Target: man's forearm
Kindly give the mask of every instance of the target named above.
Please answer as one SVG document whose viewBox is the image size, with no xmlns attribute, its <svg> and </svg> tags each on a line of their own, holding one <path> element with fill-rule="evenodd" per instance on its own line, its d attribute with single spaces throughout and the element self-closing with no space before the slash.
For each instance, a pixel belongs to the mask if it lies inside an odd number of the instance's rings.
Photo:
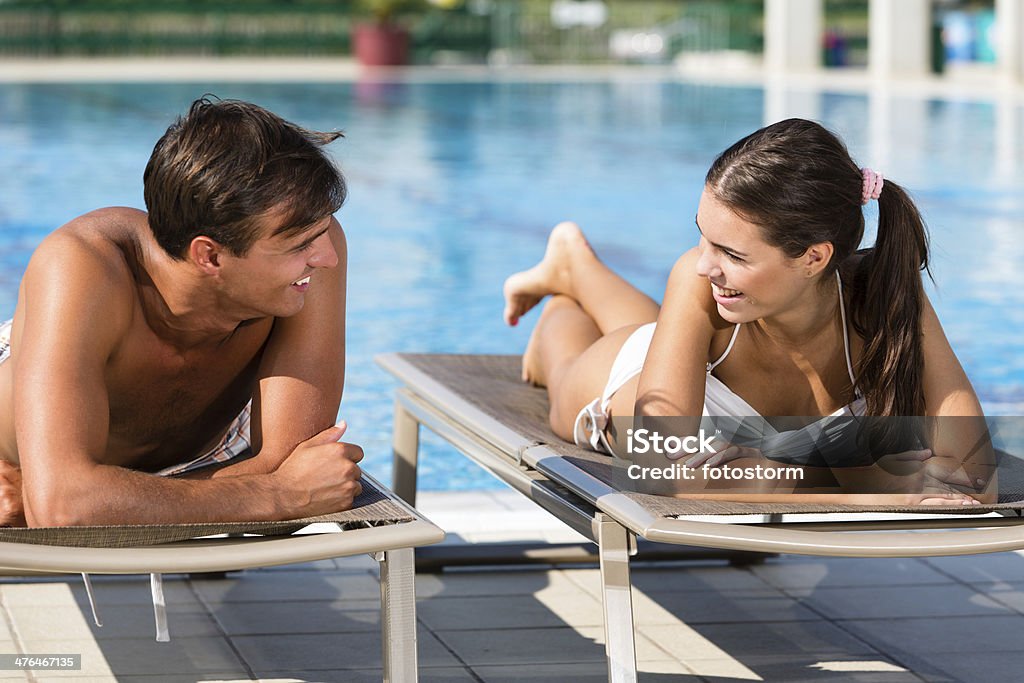
<svg viewBox="0 0 1024 683">
<path fill-rule="evenodd" d="M 202 480 L 166 478 L 107 465 L 96 465 L 83 473 L 48 482 L 46 486 L 34 491 L 30 481 L 25 488 L 29 526 L 64 526 L 122 524 L 164 524 L 194 522 L 262 521 L 285 519 L 300 516 L 301 501 L 286 502 L 269 474 L 253 474 Z"/>
<path fill-rule="evenodd" d="M 264 475 L 273 472 L 287 456 L 272 457 L 268 454 L 258 454 L 251 456 L 234 458 L 228 462 L 212 464 L 174 476 L 174 478 L 198 480 L 249 475 Z"/>
</svg>

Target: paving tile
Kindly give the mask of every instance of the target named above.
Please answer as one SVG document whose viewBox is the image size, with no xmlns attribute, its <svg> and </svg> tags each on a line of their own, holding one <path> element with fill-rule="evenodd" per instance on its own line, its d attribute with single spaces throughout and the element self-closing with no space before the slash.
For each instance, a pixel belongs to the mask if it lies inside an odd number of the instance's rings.
<svg viewBox="0 0 1024 683">
<path fill-rule="evenodd" d="M 0 600 L 5 606 L 72 605 L 88 605 L 87 593 L 81 579 L 56 582 L 31 582 L 0 585 Z M 97 605 L 101 609 L 106 605 L 152 605 L 152 600 L 149 575 L 143 576 L 111 577 L 91 576 L 93 591 Z M 165 577 L 163 586 L 167 606 L 201 608 L 201 604 L 185 580 Z"/>
<path fill-rule="evenodd" d="M 36 683 L 70 683 L 71 679 L 75 683 L 183 683 L 183 681 L 209 681 L 217 683 L 231 683 L 254 680 L 244 671 L 201 674 L 189 674 L 185 676 L 178 674 L 150 675 L 138 676 L 129 675 L 111 676 L 92 676 L 76 677 L 72 679 L 57 677 L 35 677 Z"/>
<path fill-rule="evenodd" d="M 548 543 L 557 544 L 564 544 L 583 543 L 588 541 L 585 537 L 569 528 L 562 530 L 546 530 L 541 536 L 542 540 Z"/>
<path fill-rule="evenodd" d="M 99 604 L 98 611 L 103 627 L 96 627 L 90 609 L 77 606 L 20 606 L 7 608 L 15 630 L 23 642 L 27 643 L 42 640 L 64 640 L 134 638 L 155 638 L 155 621 L 152 605 L 107 605 Z M 185 610 L 173 606 L 168 609 L 168 628 L 172 637 L 219 636 L 221 633 L 216 623 L 207 612 L 195 609 Z"/>
<path fill-rule="evenodd" d="M 676 661 L 686 663 L 693 659 L 715 662 L 714 675 L 726 678 L 732 678 L 744 680 L 756 680 L 757 676 L 717 644 L 689 626 L 680 623 L 675 626 L 660 626 L 643 629 L 639 631 L 644 637 L 648 638 L 665 653 Z"/>
<path fill-rule="evenodd" d="M 930 656 L 929 663 L 953 680 L 971 683 L 978 681 L 1009 681 L 1020 680 L 1021 672 L 1024 668 L 1024 652 L 1000 652 L 998 653 L 976 653 L 937 654 Z M 930 676 L 927 680 L 950 680 Z"/>
<path fill-rule="evenodd" d="M 656 593 L 649 595 L 639 591 L 634 591 L 633 598 L 635 621 L 641 624 L 675 624 L 681 621 L 689 624 L 769 622 L 776 621 L 817 621 L 820 616 L 797 601 L 780 595 L 776 591 L 702 592 Z"/>
<path fill-rule="evenodd" d="M 356 572 L 359 571 L 368 571 L 375 572 L 379 570 L 380 563 L 368 555 L 359 555 L 335 559 L 334 561 L 339 570 Z"/>
<path fill-rule="evenodd" d="M 497 597 L 479 596 L 425 600 L 420 602 L 417 609 L 418 619 L 434 630 L 528 628 L 533 627 L 540 628 L 570 625 L 577 626 L 603 626 L 604 618 L 602 604 L 588 593 L 574 586 L 564 586 L 560 592 L 546 587 L 534 595 L 501 596 Z"/>
<path fill-rule="evenodd" d="M 631 581 L 634 587 L 646 593 L 759 590 L 760 591 L 774 591 L 771 586 L 749 571 L 732 567 L 719 563 L 714 566 L 696 566 L 679 563 L 673 567 L 648 567 L 632 568 L 630 574 Z M 599 597 L 601 588 L 600 573 L 598 569 L 580 569 L 571 571 L 571 579 L 592 594 Z"/>
<path fill-rule="evenodd" d="M 380 591 L 378 579 L 368 574 L 355 574 L 316 572 L 282 572 L 250 573 L 238 578 L 232 577 L 221 580 L 193 580 L 192 585 L 203 600 L 210 604 L 222 602 L 247 602 L 321 600 L 368 599 L 379 597 Z"/>
<path fill-rule="evenodd" d="M 472 666 L 490 664 L 522 664 L 527 661 L 531 664 L 605 662 L 604 627 L 583 627 L 579 628 L 559 627 L 520 629 L 439 631 L 435 633 L 461 660 Z M 636 634 L 636 654 L 638 661 L 664 661 L 672 658 L 642 634 Z"/>
<path fill-rule="evenodd" d="M 82 653 L 82 671 L 56 671 L 47 673 L 55 678 L 73 679 L 88 676 L 116 676 L 119 680 L 124 676 L 174 675 L 182 679 L 209 674 L 245 672 L 245 668 L 224 638 L 206 637 L 197 638 L 173 637 L 169 643 L 158 643 L 149 638 L 117 639 L 99 641 L 91 640 L 36 641 L 24 644 L 27 651 Z"/>
<path fill-rule="evenodd" d="M 381 683 L 383 673 L 381 669 L 351 670 L 342 669 L 298 674 L 291 672 L 259 672 L 259 683 Z M 458 667 L 427 668 L 420 666 L 418 670 L 420 683 L 475 683 L 475 679 L 468 669 Z"/>
<path fill-rule="evenodd" d="M 605 663 L 592 662 L 571 664 L 547 664 L 526 666 L 518 665 L 488 665 L 474 666 L 473 671 L 486 683 L 520 683 L 526 681 L 569 683 L 607 683 L 608 675 Z M 663 661 L 638 663 L 638 679 L 640 683 L 670 683 L 700 680 L 686 666 L 678 662 Z"/>
<path fill-rule="evenodd" d="M 813 655 L 776 654 L 769 655 L 742 657 L 741 662 L 759 681 L 791 683 L 850 683 L 920 683 L 922 679 L 917 674 L 898 663 L 879 656 L 865 656 L 821 657 Z M 714 680 L 718 678 L 736 678 L 728 673 L 734 665 L 722 660 L 689 660 L 684 663 L 701 676 Z"/>
<path fill-rule="evenodd" d="M 547 683 L 554 681 L 561 683 L 608 683 L 607 665 L 603 660 L 583 663 L 559 664 L 531 664 L 527 666 L 511 664 L 497 665 L 473 665 L 472 669 L 476 675 L 486 683 L 521 683 L 526 681 Z"/>
<path fill-rule="evenodd" d="M 1024 553 L 1018 551 L 964 556 L 936 557 L 928 558 L 924 560 L 928 565 L 961 581 L 971 583 L 1024 582 Z"/>
<path fill-rule="evenodd" d="M 913 586 L 866 588 L 828 588 L 816 589 L 808 595 L 801 597 L 803 602 L 830 618 L 839 619 L 936 617 L 968 616 L 972 615 L 987 616 L 1011 613 L 1011 609 L 971 589 L 957 584 L 938 586 Z"/>
<path fill-rule="evenodd" d="M 9 626 L 9 615 L 5 614 L 6 610 L 2 607 L 0 607 L 0 648 L 14 640 Z M 0 649 L 0 652 L 7 651 Z"/>
<path fill-rule="evenodd" d="M 100 646 L 95 640 L 91 639 L 36 642 L 19 644 L 17 651 L 22 653 L 43 654 L 75 654 L 80 655 L 81 663 L 81 669 L 70 671 L 63 671 L 57 670 L 32 672 L 34 676 L 38 674 L 66 680 L 70 678 L 79 678 L 92 676 L 99 677 L 110 677 L 114 674 Z"/>
<path fill-rule="evenodd" d="M 781 681 L 785 683 L 921 683 L 923 679 L 921 675 L 886 657 L 846 655 L 841 658 L 783 654 L 743 657 L 743 664 L 747 666 L 765 681 Z M 702 675 L 706 675 L 696 660 L 688 665 Z"/>
<path fill-rule="evenodd" d="M 367 669 L 381 666 L 381 643 L 379 631 L 339 634 L 266 635 L 248 636 L 237 636 L 231 639 L 241 655 L 253 671 L 271 671 L 312 672 L 339 669 Z M 421 667 L 452 667 L 460 664 L 433 635 L 421 627 L 417 632 L 418 660 Z"/>
<path fill-rule="evenodd" d="M 576 630 L 568 627 L 550 628 L 496 630 L 440 631 L 434 634 L 463 661 L 473 667 L 482 664 L 516 664 L 520 666 L 529 661 L 532 669 L 535 664 L 551 663 L 605 662 L 604 648 L 591 639 L 582 637 Z"/>
<path fill-rule="evenodd" d="M 783 653 L 824 655 L 828 654 L 877 655 L 877 651 L 870 645 L 825 621 L 798 621 L 800 622 L 759 623 L 705 624 L 693 627 L 686 624 L 671 625 L 641 625 L 639 631 L 679 660 L 743 657 Z"/>
<path fill-rule="evenodd" d="M 913 619 L 875 619 L 837 622 L 839 627 L 871 643 L 880 650 L 888 653 L 907 652 L 923 657 L 932 653 L 962 653 L 975 654 L 1017 651 L 1021 648 L 1021 633 L 1024 629 L 1024 615 L 1006 616 L 963 616 L 952 619 L 921 618 Z"/>
<path fill-rule="evenodd" d="M 1019 613 L 1024 614 L 1024 583 L 980 583 L 970 584 L 973 589 Z"/>
<path fill-rule="evenodd" d="M 421 574 L 416 577 L 416 595 L 421 598 L 438 598 L 480 596 L 520 595 L 532 595 L 544 589 L 569 590 L 577 589 L 578 585 L 568 578 L 564 572 L 556 570 L 539 571 L 535 568 L 527 571 L 489 570 L 448 572 L 441 574 Z"/>
<path fill-rule="evenodd" d="M 786 589 L 805 588 L 918 585 L 953 583 L 953 579 L 934 569 L 922 560 L 903 558 L 884 558 L 876 559 L 854 558 L 820 559 L 801 558 L 800 560 L 774 561 L 751 567 L 751 572 L 773 586 Z"/>
<path fill-rule="evenodd" d="M 253 603 L 233 602 L 217 603 L 211 607 L 212 616 L 228 636 L 315 633 L 373 632 L 380 630 L 380 616 L 379 601 L 303 601 L 295 602 Z"/>
</svg>

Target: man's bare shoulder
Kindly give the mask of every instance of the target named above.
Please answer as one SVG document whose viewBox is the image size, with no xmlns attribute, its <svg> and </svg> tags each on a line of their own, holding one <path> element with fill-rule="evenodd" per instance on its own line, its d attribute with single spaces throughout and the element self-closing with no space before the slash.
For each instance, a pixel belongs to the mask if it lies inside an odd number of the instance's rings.
<svg viewBox="0 0 1024 683">
<path fill-rule="evenodd" d="M 140 253 L 140 231 L 147 228 L 146 213 L 121 206 L 93 211 L 70 221 L 46 237 L 33 254 L 23 281 L 23 294 L 36 289 L 42 289 L 73 300 L 100 299 L 102 310 L 128 312 L 137 296 L 135 285 L 139 275 Z"/>
<path fill-rule="evenodd" d="M 140 248 L 140 231 L 147 229 L 146 214 L 139 210 L 123 207 L 112 207 L 92 211 L 64 224 L 45 238 L 33 256 L 48 262 L 52 260 L 65 266 L 74 265 L 78 262 L 83 266 L 107 270 L 110 276 L 130 275 L 132 271 L 129 266 L 137 259 Z"/>
</svg>

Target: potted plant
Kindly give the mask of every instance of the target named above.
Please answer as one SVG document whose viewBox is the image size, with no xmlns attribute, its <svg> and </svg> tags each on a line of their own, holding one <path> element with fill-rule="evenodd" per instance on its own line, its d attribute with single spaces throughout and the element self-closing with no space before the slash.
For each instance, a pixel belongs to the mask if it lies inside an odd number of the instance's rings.
<svg viewBox="0 0 1024 683">
<path fill-rule="evenodd" d="M 395 16 L 400 12 L 412 11 L 424 7 L 423 0 L 361 0 L 360 6 L 373 18 L 369 21 L 358 21 L 353 26 L 351 36 L 353 54 L 360 64 L 371 66 L 382 66 L 401 65 L 408 64 L 410 36 L 407 29 L 395 21 Z"/>
</svg>

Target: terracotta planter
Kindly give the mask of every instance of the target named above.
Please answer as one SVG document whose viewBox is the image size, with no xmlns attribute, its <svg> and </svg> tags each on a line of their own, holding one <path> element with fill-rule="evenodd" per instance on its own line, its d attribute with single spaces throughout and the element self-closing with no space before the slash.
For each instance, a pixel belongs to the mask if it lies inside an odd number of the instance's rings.
<svg viewBox="0 0 1024 683">
<path fill-rule="evenodd" d="M 371 24 L 356 24 L 352 30 L 352 45 L 353 53 L 359 63 L 368 66 L 384 66 L 403 65 L 408 63 L 409 45 L 409 33 L 403 28 L 393 24 Z"/>
</svg>

